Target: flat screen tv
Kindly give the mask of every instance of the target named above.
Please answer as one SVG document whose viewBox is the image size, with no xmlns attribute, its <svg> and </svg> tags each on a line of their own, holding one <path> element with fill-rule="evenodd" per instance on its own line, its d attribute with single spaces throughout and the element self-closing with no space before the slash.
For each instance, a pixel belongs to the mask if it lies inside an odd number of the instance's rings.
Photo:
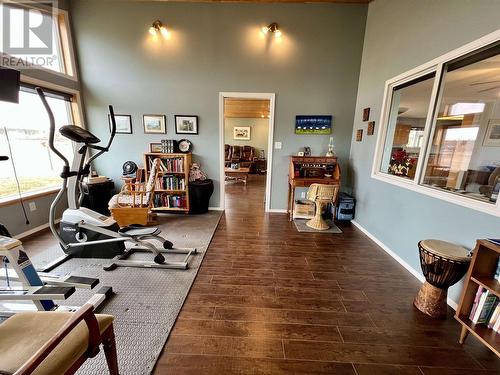
<svg viewBox="0 0 500 375">
<path fill-rule="evenodd" d="M 0 68 L 0 101 L 5 101 L 15 103 L 19 103 L 20 79 L 20 72 L 12 69 Z"/>
</svg>

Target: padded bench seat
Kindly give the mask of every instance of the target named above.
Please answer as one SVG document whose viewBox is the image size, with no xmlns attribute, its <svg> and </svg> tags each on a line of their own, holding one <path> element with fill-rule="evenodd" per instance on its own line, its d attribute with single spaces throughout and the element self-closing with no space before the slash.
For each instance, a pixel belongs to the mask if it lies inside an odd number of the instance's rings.
<svg viewBox="0 0 500 375">
<path fill-rule="evenodd" d="M 47 342 L 55 335 L 74 314 L 70 312 L 22 312 L 14 315 L 0 325 L 0 375 L 10 375 L 15 372 L 26 362 Z M 83 320 L 75 327 L 49 355 L 33 373 L 33 375 L 48 375 L 63 374 L 70 369 L 74 362 L 83 355 L 88 348 L 89 332 L 86 324 Z M 113 315 L 95 314 L 101 335 L 113 322 Z"/>
</svg>

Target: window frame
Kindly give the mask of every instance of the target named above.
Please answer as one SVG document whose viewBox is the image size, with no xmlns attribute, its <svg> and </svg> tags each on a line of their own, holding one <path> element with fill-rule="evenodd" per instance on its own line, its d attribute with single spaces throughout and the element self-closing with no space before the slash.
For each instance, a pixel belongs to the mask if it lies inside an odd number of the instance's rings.
<svg viewBox="0 0 500 375">
<path fill-rule="evenodd" d="M 83 117 L 80 92 L 77 90 L 55 84 L 42 80 L 37 79 L 21 74 L 20 81 L 22 86 L 23 83 L 27 84 L 36 85 L 71 95 L 73 99 L 68 105 L 70 110 L 70 114 L 73 124 L 84 128 L 82 121 Z M 20 199 L 26 200 L 30 200 L 52 194 L 56 192 L 60 189 L 60 185 L 54 185 L 34 191 L 25 192 L 21 193 L 21 199 L 18 194 L 11 196 L 0 198 L 0 207 L 14 204 L 20 201 Z"/>
<path fill-rule="evenodd" d="M 385 83 L 379 124 L 381 124 L 377 136 L 374 159 L 371 172 L 371 178 L 410 190 L 442 200 L 476 210 L 485 213 L 500 217 L 500 198 L 494 204 L 484 202 L 428 186 L 422 185 L 425 169 L 428 162 L 431 149 L 430 144 L 434 133 L 436 120 L 435 112 L 440 108 L 442 81 L 443 74 L 446 63 L 464 56 L 492 44 L 500 41 L 500 29 L 499 29 L 476 40 L 388 80 Z M 407 83 L 425 75 L 435 72 L 434 84 L 431 93 L 427 117 L 425 122 L 423 143 L 421 148 L 414 179 L 413 180 L 389 174 L 381 171 L 381 167 L 387 132 L 393 92 L 394 88 L 402 84 Z"/>
<path fill-rule="evenodd" d="M 51 75 L 64 78 L 75 82 L 79 82 L 78 72 L 75 55 L 74 46 L 70 25 L 69 11 L 58 8 L 54 8 L 53 11 L 55 18 L 56 26 L 55 34 L 57 38 L 55 42 L 60 51 L 62 61 L 60 63 L 63 67 L 64 72 L 60 72 L 39 66 L 32 68 L 47 75 Z M 42 7 L 38 7 L 34 4 L 29 7 L 47 13 L 47 9 Z M 0 57 L 5 56 L 9 58 L 13 56 L 0 50 Z"/>
</svg>

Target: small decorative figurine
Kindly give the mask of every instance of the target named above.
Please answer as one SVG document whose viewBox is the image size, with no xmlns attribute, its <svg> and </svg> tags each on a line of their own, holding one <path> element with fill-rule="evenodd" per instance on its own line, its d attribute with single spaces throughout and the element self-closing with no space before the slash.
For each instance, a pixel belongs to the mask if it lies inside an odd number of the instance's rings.
<svg viewBox="0 0 500 375">
<path fill-rule="evenodd" d="M 201 172 L 200 165 L 197 163 L 193 163 L 190 170 L 189 177 L 189 181 L 192 182 L 198 180 L 205 180 L 207 179 L 207 175 L 202 170 Z"/>
</svg>

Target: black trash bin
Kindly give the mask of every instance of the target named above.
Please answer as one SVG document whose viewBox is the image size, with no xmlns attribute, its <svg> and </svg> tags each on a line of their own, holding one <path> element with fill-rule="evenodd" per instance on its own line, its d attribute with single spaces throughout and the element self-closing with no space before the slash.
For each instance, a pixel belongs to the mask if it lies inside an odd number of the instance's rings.
<svg viewBox="0 0 500 375">
<path fill-rule="evenodd" d="M 189 183 L 190 212 L 192 214 L 199 214 L 208 213 L 209 201 L 214 189 L 213 181 L 210 178 L 205 180 L 198 180 Z"/>
</svg>

